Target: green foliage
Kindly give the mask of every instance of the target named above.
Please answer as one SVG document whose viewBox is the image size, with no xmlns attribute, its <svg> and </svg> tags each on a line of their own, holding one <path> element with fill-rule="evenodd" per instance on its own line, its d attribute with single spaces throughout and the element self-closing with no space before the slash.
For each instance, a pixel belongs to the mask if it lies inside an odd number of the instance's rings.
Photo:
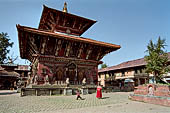
<svg viewBox="0 0 170 113">
<path fill-rule="evenodd" d="M 106 63 L 102 64 L 101 63 L 101 68 L 105 68 L 108 67 Z"/>
<path fill-rule="evenodd" d="M 0 33 L 0 64 L 1 64 L 5 63 L 5 61 L 7 58 L 7 54 L 8 54 L 10 50 L 9 51 L 9 47 L 12 47 L 13 43 L 14 42 L 8 42 L 10 41 L 9 37 L 7 33 L 2 33 L 4 32 Z"/>
<path fill-rule="evenodd" d="M 166 85 L 170 86 L 170 83 L 163 84 L 161 83 L 157 83 L 160 85 Z"/>
<path fill-rule="evenodd" d="M 147 63 L 146 68 L 146 72 L 149 73 L 153 73 L 153 74 L 155 78 L 156 82 L 159 82 L 161 77 L 162 77 L 162 75 L 169 71 L 168 64 L 168 55 L 165 50 L 165 39 L 161 39 L 159 36 L 157 43 L 155 45 L 152 41 L 151 39 L 150 42 L 147 47 L 147 51 L 145 51 L 149 54 L 146 56 L 145 55 L 145 60 Z"/>
</svg>

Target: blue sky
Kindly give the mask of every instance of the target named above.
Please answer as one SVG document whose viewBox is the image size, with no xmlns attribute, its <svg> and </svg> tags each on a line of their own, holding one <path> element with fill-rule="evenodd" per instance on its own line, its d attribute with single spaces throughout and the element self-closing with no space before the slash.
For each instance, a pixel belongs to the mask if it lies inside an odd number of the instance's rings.
<svg viewBox="0 0 170 113">
<path fill-rule="evenodd" d="M 167 45 L 166 49 L 169 53 L 170 51 L 170 0 L 0 0 L 0 32 L 7 32 L 9 35 L 11 40 L 14 44 L 10 54 L 14 53 L 13 57 L 14 56 L 19 56 L 19 51 L 18 38 L 17 33 L 16 24 L 37 28 L 39 23 L 43 8 L 43 4 L 49 7 L 54 8 L 58 10 L 62 10 L 64 2 L 66 1 L 68 5 L 68 9 L 69 13 L 75 14 L 81 16 L 98 21 L 94 25 L 81 36 L 84 37 L 106 42 L 112 43 L 114 44 L 121 45 L 121 49 L 117 51 L 111 53 L 105 56 L 102 60 L 105 63 L 110 66 L 118 64 L 123 62 L 140 58 L 144 57 L 146 54 L 145 52 L 147 44 L 149 43 L 149 40 L 153 40 L 155 42 L 158 38 L 160 36 L 165 39 L 168 46 Z M 19 59 L 14 63 L 21 64 L 25 64 L 25 60 Z"/>
</svg>

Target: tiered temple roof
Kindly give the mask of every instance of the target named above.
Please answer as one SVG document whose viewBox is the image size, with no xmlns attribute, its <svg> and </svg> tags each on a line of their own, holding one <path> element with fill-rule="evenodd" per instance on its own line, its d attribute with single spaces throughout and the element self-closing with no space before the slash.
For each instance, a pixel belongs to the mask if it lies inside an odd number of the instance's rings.
<svg viewBox="0 0 170 113">
<path fill-rule="evenodd" d="M 74 35 L 80 36 L 81 35 L 95 23 L 96 23 L 96 21 L 85 18 L 78 16 L 65 12 L 57 10 L 50 8 L 49 8 L 44 5 L 44 7 L 43 11 L 39 25 L 39 27 L 38 29 L 54 32 L 60 32 L 69 34 Z"/>
<path fill-rule="evenodd" d="M 94 40 L 87 38 L 79 37 L 80 35 L 86 31 L 89 27 L 93 25 L 96 21 L 95 21 L 78 16 L 65 12 L 64 12 L 50 8 L 49 8 L 45 6 L 44 7 L 42 15 L 38 29 L 19 25 L 17 25 L 18 35 L 19 40 L 20 54 L 21 58 L 26 59 L 27 59 L 32 62 L 34 58 L 32 58 L 36 55 L 45 55 L 57 57 L 72 58 L 88 60 L 96 61 L 100 61 L 103 57 L 105 55 L 120 48 L 120 46 L 118 45 L 103 42 Z"/>
</svg>

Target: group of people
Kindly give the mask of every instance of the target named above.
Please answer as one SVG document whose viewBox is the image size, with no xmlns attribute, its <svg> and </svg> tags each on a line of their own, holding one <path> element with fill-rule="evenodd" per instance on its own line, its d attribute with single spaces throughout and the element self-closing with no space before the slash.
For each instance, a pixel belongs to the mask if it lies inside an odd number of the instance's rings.
<svg viewBox="0 0 170 113">
<path fill-rule="evenodd" d="M 102 97 L 102 87 L 99 85 L 97 88 L 96 98 L 101 99 Z M 78 89 L 76 93 L 77 97 L 76 100 L 80 99 L 83 100 L 84 100 L 80 95 L 80 91 Z"/>
</svg>

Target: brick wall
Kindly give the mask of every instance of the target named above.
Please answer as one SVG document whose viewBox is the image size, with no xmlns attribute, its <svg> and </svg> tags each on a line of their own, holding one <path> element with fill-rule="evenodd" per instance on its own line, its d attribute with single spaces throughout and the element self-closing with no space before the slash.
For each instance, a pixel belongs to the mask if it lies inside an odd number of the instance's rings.
<svg viewBox="0 0 170 113">
<path fill-rule="evenodd" d="M 170 86 L 166 85 L 149 84 L 148 84 L 146 85 L 141 85 L 137 87 L 134 91 L 134 93 L 135 94 L 131 95 L 131 99 L 137 101 L 145 102 L 153 104 L 163 105 L 166 106 L 170 106 Z"/>
</svg>

